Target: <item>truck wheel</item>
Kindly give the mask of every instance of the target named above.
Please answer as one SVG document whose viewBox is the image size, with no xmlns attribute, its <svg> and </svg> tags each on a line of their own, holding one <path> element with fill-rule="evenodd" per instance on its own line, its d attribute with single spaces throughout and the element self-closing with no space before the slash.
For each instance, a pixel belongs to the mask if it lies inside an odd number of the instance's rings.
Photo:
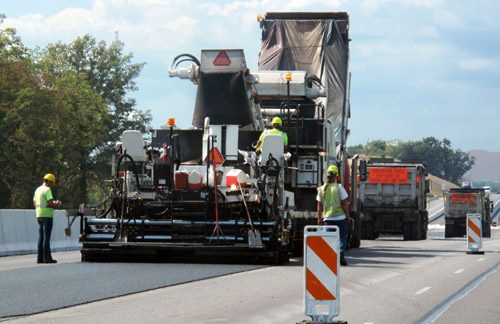
<svg viewBox="0 0 500 324">
<path fill-rule="evenodd" d="M 412 240 L 412 224 L 414 223 L 410 222 L 404 222 L 403 225 L 403 238 L 405 241 Z"/>
<path fill-rule="evenodd" d="M 423 218 L 421 214 L 419 212 L 417 215 L 417 221 L 412 224 L 413 241 L 414 240 L 421 240 L 422 238 Z"/>
<path fill-rule="evenodd" d="M 445 238 L 447 238 L 454 237 L 454 224 L 445 224 Z"/>
<path fill-rule="evenodd" d="M 424 240 L 428 239 L 427 238 L 427 230 L 422 230 L 422 235 L 421 239 Z"/>
<path fill-rule="evenodd" d="M 350 247 L 353 248 L 358 248 L 360 247 L 361 233 L 361 227 L 359 214 L 355 213 L 351 213 L 351 218 L 352 224 L 350 227 L 351 235 L 351 239 L 349 242 Z"/>
<path fill-rule="evenodd" d="M 365 224 L 365 239 L 370 240 L 374 240 L 376 239 L 375 235 L 374 226 L 374 222 L 372 221 L 366 221 Z"/>
<path fill-rule="evenodd" d="M 492 237 L 491 236 L 491 226 L 488 221 L 482 221 L 483 233 L 482 232 L 483 237 L 488 238 Z"/>
</svg>

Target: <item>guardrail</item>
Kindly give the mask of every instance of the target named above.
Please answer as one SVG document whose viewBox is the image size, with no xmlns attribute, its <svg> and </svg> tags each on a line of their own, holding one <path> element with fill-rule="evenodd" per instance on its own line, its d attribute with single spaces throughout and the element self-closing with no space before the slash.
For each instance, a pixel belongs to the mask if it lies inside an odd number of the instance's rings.
<svg viewBox="0 0 500 324">
<path fill-rule="evenodd" d="M 0 210 L 0 256 L 6 256 L 37 253 L 38 235 L 38 225 L 36 218 L 35 209 L 31 210 Z M 66 237 L 65 229 L 69 224 L 69 219 L 67 211 L 63 210 L 56 210 L 54 214 L 54 223 L 51 238 L 51 247 L 52 251 L 64 251 L 77 250 L 81 249 L 81 245 L 78 241 L 79 231 L 79 222 L 77 219 L 71 226 L 71 235 Z"/>
<path fill-rule="evenodd" d="M 427 203 L 429 203 L 433 201 L 438 199 L 440 197 L 435 196 L 434 197 L 428 198 L 427 199 Z"/>
</svg>

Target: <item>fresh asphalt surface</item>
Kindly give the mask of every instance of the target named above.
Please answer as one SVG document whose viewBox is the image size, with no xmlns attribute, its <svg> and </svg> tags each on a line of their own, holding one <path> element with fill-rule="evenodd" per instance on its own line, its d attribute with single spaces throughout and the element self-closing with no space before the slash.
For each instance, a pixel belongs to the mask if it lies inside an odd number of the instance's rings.
<svg viewBox="0 0 500 324">
<path fill-rule="evenodd" d="M 81 312 L 81 307 L 100 307 L 101 303 L 92 303 L 104 299 L 103 309 L 89 312 L 104 322 L 107 313 L 116 320 L 118 308 L 126 322 L 141 322 L 126 312 L 137 307 L 134 317 L 147 313 L 151 321 L 171 315 L 161 313 L 166 304 L 171 311 L 179 309 L 176 314 L 182 313 L 188 305 L 184 298 L 198 305 L 195 318 L 210 320 L 231 314 L 218 311 L 213 315 L 212 311 L 214 299 L 221 299 L 220 293 L 205 301 L 210 307 L 200 308 L 200 301 L 194 301 L 204 294 L 207 286 L 213 291 L 224 290 L 225 305 L 232 309 L 246 299 L 260 300 L 265 297 L 270 302 L 255 305 L 254 309 L 270 310 L 274 313 L 284 307 L 280 316 L 299 318 L 304 317 L 301 296 L 302 266 L 270 267 L 251 265 L 195 264 L 97 263 L 80 263 L 78 251 L 55 253 L 58 265 L 36 265 L 36 256 L 32 255 L 0 258 L 0 321 L 19 316 L 20 322 L 35 323 L 46 317 L 51 322 L 64 323 L 66 318 L 78 322 L 76 313 Z M 379 309 L 359 308 L 353 304 L 374 304 L 375 300 L 393 301 L 394 305 L 384 304 L 387 308 L 398 307 L 398 299 L 393 298 L 406 286 L 415 291 L 414 297 L 438 291 L 448 291 L 451 296 L 454 288 L 438 288 L 433 284 L 405 279 L 399 282 L 394 280 L 409 269 L 418 269 L 435 259 L 448 259 L 450 255 L 461 255 L 453 263 L 445 262 L 439 268 L 441 273 L 446 270 L 458 277 L 468 274 L 462 281 L 464 286 L 485 270 L 469 271 L 471 257 L 466 257 L 461 247 L 463 239 L 442 240 L 444 225 L 435 224 L 429 230 L 430 238 L 435 236 L 438 241 L 405 242 L 390 238 L 370 242 L 363 241 L 363 249 L 348 251 L 350 266 L 342 269 L 346 283 L 341 287 L 343 314 L 357 314 L 361 318 L 367 318 L 363 322 L 387 323 Z M 398 288 L 395 292 L 377 285 L 388 279 Z M 158 295 L 167 293 L 158 300 L 145 298 L 141 292 L 149 292 Z M 409 319 L 410 313 L 393 319 L 392 323 L 402 323 Z M 112 297 L 127 296 L 134 302 L 128 303 Z M 438 305 L 444 300 L 437 295 L 434 300 L 426 299 Z M 271 276 L 264 287 L 258 282 L 267 276 Z M 93 321 L 87 313 L 79 323 Z M 245 314 L 248 323 L 255 322 L 252 314 Z M 476 265 L 485 264 L 484 258 L 477 258 Z M 179 323 L 192 323 L 193 319 L 184 315 L 186 320 Z M 276 315 L 268 315 L 275 320 L 268 323 L 278 323 Z M 289 277 L 290 284 L 283 286 L 283 280 Z M 22 317 L 22 315 L 44 313 L 36 316 Z M 450 316 L 455 304 L 445 315 Z M 56 308 L 61 311 L 43 313 Z M 358 321 L 351 315 L 345 319 Z M 495 272 L 489 281 L 498 277 Z M 491 285 L 483 286 L 479 289 L 488 289 Z M 446 276 L 437 282 L 446 282 Z M 448 323 L 443 318 L 438 323 Z M 381 295 L 374 300 L 369 297 Z M 406 266 L 405 258 L 411 264 Z M 165 302 L 169 298 L 175 302 Z M 154 307 L 149 312 L 146 307 Z M 422 318 L 422 313 L 414 318 Z M 493 262 L 488 269 L 495 267 Z M 438 200 L 435 205 L 443 204 Z M 450 282 L 458 284 L 456 279 Z"/>
<path fill-rule="evenodd" d="M 262 268 L 264 266 L 251 265 L 156 264 L 128 263 L 84 263 L 78 262 L 53 265 L 41 264 L 33 267 L 12 269 L 3 271 L 0 264 L 0 318 L 32 314 L 86 303 L 109 298 L 126 295 L 179 284 L 211 278 L 254 269 Z M 0 258 L 0 263 L 4 266 L 18 257 Z M 36 263 L 36 256 L 32 256 L 31 263 Z"/>
</svg>

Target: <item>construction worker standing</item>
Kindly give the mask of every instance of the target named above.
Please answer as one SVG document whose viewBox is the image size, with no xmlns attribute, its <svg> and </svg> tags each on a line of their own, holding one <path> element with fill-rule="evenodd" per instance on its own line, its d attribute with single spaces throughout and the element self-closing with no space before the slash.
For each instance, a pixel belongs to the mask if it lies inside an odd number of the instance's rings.
<svg viewBox="0 0 500 324">
<path fill-rule="evenodd" d="M 341 184 L 336 183 L 338 172 L 338 168 L 334 165 L 330 165 L 327 170 L 327 181 L 323 186 L 318 188 L 318 192 L 317 199 L 318 203 L 317 207 L 318 217 L 318 225 L 335 225 L 339 227 L 340 235 L 340 249 L 341 253 L 340 260 L 341 265 L 347 265 L 344 254 L 345 249 L 347 245 L 347 238 L 349 229 L 348 224 L 350 221 L 349 211 L 347 199 L 348 195 L 346 191 Z"/>
<path fill-rule="evenodd" d="M 279 117 L 275 117 L 272 121 L 272 127 L 274 127 L 270 130 L 267 129 L 262 132 L 257 143 L 256 143 L 254 147 L 257 151 L 261 151 L 262 147 L 262 144 L 264 140 L 264 137 L 268 135 L 282 135 L 283 137 L 284 149 L 286 151 L 288 143 L 288 138 L 286 133 L 281 131 L 282 127 L 282 121 Z"/>
<path fill-rule="evenodd" d="M 37 263 L 56 263 L 58 262 L 51 257 L 50 240 L 53 224 L 54 208 L 62 206 L 62 202 L 59 200 L 54 200 L 51 190 L 55 184 L 55 176 L 49 172 L 43 179 L 43 184 L 36 189 L 33 200 L 36 211 L 37 221 L 39 225 L 38 255 L 37 259 Z"/>
</svg>

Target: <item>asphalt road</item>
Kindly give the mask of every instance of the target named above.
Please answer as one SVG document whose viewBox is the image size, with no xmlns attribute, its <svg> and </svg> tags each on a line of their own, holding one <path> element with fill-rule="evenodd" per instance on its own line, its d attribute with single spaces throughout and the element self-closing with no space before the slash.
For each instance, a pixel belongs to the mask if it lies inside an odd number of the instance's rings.
<svg viewBox="0 0 500 324">
<path fill-rule="evenodd" d="M 0 258 L 0 318 L 34 314 L 54 309 L 58 309 L 115 297 L 122 296 L 164 287 L 177 285 L 259 268 L 263 266 L 249 265 L 214 265 L 192 264 L 156 264 L 134 263 L 81 263 L 79 252 L 53 253 L 54 258 L 58 259 L 59 263 L 55 265 L 36 265 L 36 255 Z"/>
<path fill-rule="evenodd" d="M 80 252 L 62 252 L 53 254 L 60 262 L 55 265 L 37 265 L 33 255 L 0 258 L 0 320 L 16 323 L 87 323 L 91 322 L 124 323 L 293 323 L 308 319 L 304 314 L 303 295 L 303 265 L 301 259 L 293 259 L 289 265 L 272 267 L 249 265 L 106 263 L 80 263 Z M 462 323 L 465 318 L 470 318 L 469 323 L 495 323 L 500 313 L 496 304 L 499 297 L 500 231 L 493 227 L 493 237 L 483 241 L 484 255 L 467 255 L 465 238 L 444 239 L 444 224 L 441 216 L 429 225 L 429 239 L 425 241 L 403 241 L 401 237 L 385 237 L 372 241 L 363 241 L 360 249 L 351 250 L 346 254 L 350 266 L 341 268 L 340 318 L 351 323 Z M 430 217 L 442 212 L 443 202 L 441 198 L 430 203 L 428 207 Z"/>
<path fill-rule="evenodd" d="M 303 296 L 303 268 L 301 259 L 294 259 L 289 265 L 268 267 L 188 264 L 114 264 L 80 263 L 78 252 L 55 253 L 60 262 L 55 265 L 36 265 L 34 256 L 0 258 L 0 308 L 3 320 L 14 323 L 256 323 L 294 323 L 309 319 L 304 315 Z M 350 323 L 478 323 L 497 323 L 500 315 L 499 299 L 500 231 L 494 227 L 493 237 L 483 241 L 484 255 L 469 255 L 465 253 L 467 244 L 464 238 L 444 239 L 442 234 L 424 241 L 403 241 L 398 237 L 388 237 L 371 241 L 362 241 L 362 248 L 348 251 L 347 256 L 349 266 L 341 268 L 340 316 L 335 319 L 346 320 Z M 8 319 L 8 315 L 42 311 L 48 310 L 38 314 Z"/>
</svg>

